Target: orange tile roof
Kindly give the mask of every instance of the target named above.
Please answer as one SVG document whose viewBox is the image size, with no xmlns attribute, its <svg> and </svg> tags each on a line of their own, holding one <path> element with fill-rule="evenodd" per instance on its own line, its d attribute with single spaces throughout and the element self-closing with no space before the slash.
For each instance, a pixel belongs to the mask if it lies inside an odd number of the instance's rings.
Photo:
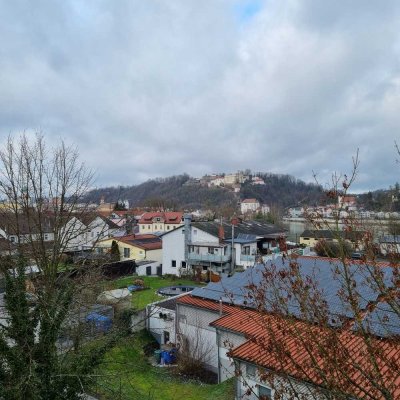
<svg viewBox="0 0 400 400">
<path fill-rule="evenodd" d="M 183 213 L 184 212 L 145 212 L 141 217 L 139 221 L 139 224 L 148 224 L 153 223 L 153 219 L 157 217 L 163 219 L 164 223 L 173 224 L 175 224 L 182 223 Z"/>
<path fill-rule="evenodd" d="M 246 309 L 231 305 L 223 304 L 223 315 L 209 325 L 242 334 L 248 339 L 245 343 L 233 349 L 230 353 L 231 357 L 243 360 L 277 372 L 287 374 L 297 379 L 309 382 L 319 386 L 329 386 L 330 379 L 341 387 L 345 393 L 362 396 L 369 393 L 379 397 L 379 394 L 365 375 L 374 374 L 373 366 L 368 357 L 369 352 L 364 339 L 352 332 L 346 331 L 339 333 L 332 329 L 317 327 L 302 321 L 285 319 L 279 316 L 268 314 L 263 314 L 251 309 Z M 385 378 L 385 384 L 392 393 L 394 399 L 400 397 L 400 345 L 388 340 L 382 340 L 371 338 L 373 348 L 377 350 L 376 360 L 378 360 L 379 372 Z M 220 307 L 220 303 L 192 296 L 189 294 L 178 299 L 178 303 L 190 305 L 195 307 L 218 311 Z M 318 365 L 324 372 L 320 375 L 311 357 L 317 361 Z M 339 368 L 325 363 L 335 361 L 342 363 Z M 282 352 L 275 352 L 277 343 L 281 344 Z M 323 351 L 316 348 L 318 343 L 323 345 Z M 343 370 L 343 376 L 336 376 L 339 370 Z M 334 353 L 329 354 L 330 349 L 334 349 Z M 324 377 L 328 377 L 328 382 L 324 382 Z M 275 351 L 266 351 L 269 347 Z"/>
<path fill-rule="evenodd" d="M 213 311 L 217 311 L 217 313 L 220 309 L 220 304 L 221 303 L 210 300 L 203 299 L 198 297 L 190 296 L 192 295 L 188 294 L 187 295 L 180 297 L 177 301 L 177 303 L 179 303 L 192 306 L 194 307 L 207 309 Z M 235 307 L 223 303 L 222 305 L 223 311 L 225 314 L 232 311 L 230 310 Z"/>
</svg>

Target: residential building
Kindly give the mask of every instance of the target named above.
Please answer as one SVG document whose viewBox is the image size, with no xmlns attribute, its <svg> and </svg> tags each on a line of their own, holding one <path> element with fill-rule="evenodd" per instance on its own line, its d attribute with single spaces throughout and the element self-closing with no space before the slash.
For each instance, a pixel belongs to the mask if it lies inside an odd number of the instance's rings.
<svg viewBox="0 0 400 400">
<path fill-rule="evenodd" d="M 183 294 L 149 304 L 146 308 L 146 328 L 154 337 L 161 346 L 169 343 L 177 343 L 176 332 L 176 305 L 178 298 L 179 298 L 187 294 Z"/>
<path fill-rule="evenodd" d="M 400 254 L 400 236 L 398 235 L 384 235 L 386 236 L 382 236 L 379 240 L 379 249 L 381 253 L 382 254 L 386 256 L 395 255 L 396 255 Z"/>
<path fill-rule="evenodd" d="M 261 178 L 257 176 L 254 176 L 253 175 L 251 184 L 254 185 L 265 185 L 265 181 Z"/>
<path fill-rule="evenodd" d="M 36 223 L 29 219 L 22 213 L 17 215 L 17 216 L 9 212 L 4 212 L 0 214 L 0 236 L 8 240 L 12 243 L 28 243 L 32 241 L 34 242 L 42 239 L 45 242 L 50 242 L 54 240 L 54 233 L 53 218 L 49 215 L 43 215 L 41 221 Z"/>
<path fill-rule="evenodd" d="M 340 238 L 346 240 L 353 248 L 358 250 L 362 250 L 363 244 L 363 240 L 362 240 L 366 233 L 365 231 L 345 231 L 323 230 L 305 230 L 300 236 L 299 243 L 311 247 L 315 247 L 318 241 L 322 240 L 329 241 L 337 242 Z"/>
<path fill-rule="evenodd" d="M 139 227 L 139 234 L 145 234 L 159 232 L 163 232 L 170 231 L 178 227 L 183 225 L 183 212 L 145 212 L 140 218 L 138 223 Z"/>
<path fill-rule="evenodd" d="M 133 234 L 125 236 L 109 238 L 98 242 L 96 248 L 98 253 L 109 254 L 111 250 L 112 242 L 115 241 L 118 246 L 121 261 L 130 260 L 151 260 L 160 263 L 162 260 L 162 241 L 157 235 L 147 234 L 140 235 Z"/>
<path fill-rule="evenodd" d="M 351 196 L 345 195 L 347 196 L 338 196 L 338 204 L 339 208 L 352 208 L 356 209 L 357 202 L 357 198 L 355 196 Z"/>
<path fill-rule="evenodd" d="M 171 339 L 174 343 L 200 345 L 207 350 L 207 355 L 203 361 L 207 369 L 217 374 L 219 382 L 236 376 L 236 399 L 256 400 L 261 395 L 273 399 L 274 389 L 266 381 L 260 378 L 258 371 L 265 369 L 276 373 L 275 379 L 279 379 L 280 375 L 291 382 L 299 393 L 310 394 L 325 385 L 318 374 L 306 373 L 311 364 L 309 357 L 317 357 L 318 348 L 311 349 L 311 353 L 300 345 L 295 345 L 290 335 L 282 335 L 286 319 L 277 313 L 260 312 L 250 300 L 251 286 L 258 285 L 265 279 L 264 272 L 269 268 L 277 271 L 289 268 L 291 260 L 284 258 L 279 262 L 270 262 L 266 265 L 258 265 L 253 268 L 226 278 L 218 283 L 211 283 L 205 287 L 194 289 L 191 293 L 177 298 L 175 308 L 175 337 Z M 341 284 L 339 280 L 333 278 L 343 266 L 341 263 L 317 257 L 300 257 L 296 259 L 301 277 L 313 276 L 326 301 L 327 311 L 337 318 L 343 315 L 347 320 L 354 317 L 346 306 L 338 300 Z M 389 319 L 384 316 L 389 312 L 385 298 L 381 298 L 380 306 L 370 310 L 364 317 L 370 333 L 373 347 L 380 347 L 386 355 L 390 354 L 391 366 L 389 371 L 386 364 L 379 364 L 381 374 L 392 380 L 391 372 L 400 367 L 400 346 L 387 338 L 400 333 L 400 317 L 393 312 Z M 357 366 L 365 372 L 377 367 L 359 349 L 366 345 L 362 338 L 353 330 L 346 330 L 338 333 L 340 340 L 351 360 L 355 360 L 355 369 L 345 370 L 351 374 L 349 387 L 350 393 L 357 392 L 357 386 L 370 385 L 364 379 Z M 359 263 L 355 262 L 348 266 L 366 305 L 376 301 L 376 295 L 364 277 Z M 293 322 L 288 322 L 296 331 L 307 332 L 312 329 L 314 336 L 322 336 L 326 327 L 320 327 L 305 321 L 300 307 L 293 303 L 290 312 L 295 318 Z M 275 338 L 280 336 L 284 347 L 296 361 L 303 360 L 298 368 L 282 363 L 278 354 L 266 350 L 271 335 Z M 392 398 L 400 397 L 400 375 L 394 377 Z M 391 272 L 387 265 L 381 266 L 383 276 L 390 276 Z M 329 367 L 326 373 L 330 374 Z"/>
<path fill-rule="evenodd" d="M 74 216 L 68 220 L 62 228 L 61 233 L 65 238 L 64 246 L 66 251 L 70 252 L 74 252 L 88 250 L 92 250 L 97 242 L 105 238 L 111 237 L 119 228 L 118 226 L 108 219 L 100 215 L 92 214 L 81 214 L 83 215 Z"/>
<path fill-rule="evenodd" d="M 229 273 L 235 266 L 248 267 L 255 264 L 257 255 L 267 254 L 271 247 L 275 247 L 278 240 L 285 236 L 285 231 L 273 225 L 255 221 L 237 221 L 236 226 L 226 221 L 203 221 L 191 222 L 191 215 L 185 215 L 185 225 L 177 228 L 172 231 L 164 233 L 161 237 L 163 244 L 163 273 L 179 275 L 185 274 L 194 269 L 209 270 L 220 273 Z"/>
<path fill-rule="evenodd" d="M 258 200 L 254 198 L 250 198 L 252 199 L 244 199 L 241 203 L 241 213 L 244 214 L 253 213 L 257 212 L 260 208 L 260 204 Z"/>
</svg>

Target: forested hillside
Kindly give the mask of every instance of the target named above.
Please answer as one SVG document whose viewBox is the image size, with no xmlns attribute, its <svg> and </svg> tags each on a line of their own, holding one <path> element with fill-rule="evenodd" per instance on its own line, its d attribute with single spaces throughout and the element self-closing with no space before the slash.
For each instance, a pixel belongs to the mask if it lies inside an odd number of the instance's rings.
<svg viewBox="0 0 400 400">
<path fill-rule="evenodd" d="M 183 175 L 155 179 L 133 186 L 99 188 L 92 191 L 88 194 L 87 200 L 98 203 L 103 195 L 106 202 L 116 202 L 120 200 L 128 200 L 131 207 L 138 206 L 162 206 L 172 209 L 199 209 L 234 208 L 241 199 L 248 198 L 257 198 L 260 202 L 278 206 L 283 208 L 298 205 L 311 205 L 319 202 L 323 196 L 322 190 L 318 185 L 308 184 L 289 175 L 261 174 L 267 185 L 253 185 L 249 182 L 243 184 L 240 193 L 234 194 L 229 188 L 215 187 L 209 187 L 197 185 L 190 185 L 190 178 L 187 174 Z"/>
<path fill-rule="evenodd" d="M 121 187 L 101 188 L 91 191 L 88 196 L 88 200 L 98 203 L 103 195 L 106 202 L 115 202 L 118 200 L 128 200 L 131 207 L 138 206 L 153 206 L 157 207 L 160 204 L 172 209 L 188 209 L 209 208 L 227 206 L 235 206 L 238 200 L 231 191 L 223 188 L 213 188 L 203 187 L 198 185 L 194 186 L 184 185 L 190 178 L 187 174 L 165 178 L 160 178 L 148 181 L 138 185 Z"/>
<path fill-rule="evenodd" d="M 381 190 L 371 191 L 358 195 L 357 200 L 359 206 L 371 211 L 400 211 L 400 186 L 397 182 L 393 187 L 391 187 L 387 190 Z"/>
<path fill-rule="evenodd" d="M 271 174 L 266 173 L 258 175 L 265 181 L 266 185 L 253 185 L 249 182 L 247 182 L 242 186 L 241 195 L 242 198 L 255 198 L 264 203 L 271 205 L 277 205 L 283 208 L 297 206 L 321 204 L 325 198 L 324 194 L 321 187 L 315 184 L 306 183 L 289 175 Z"/>
</svg>

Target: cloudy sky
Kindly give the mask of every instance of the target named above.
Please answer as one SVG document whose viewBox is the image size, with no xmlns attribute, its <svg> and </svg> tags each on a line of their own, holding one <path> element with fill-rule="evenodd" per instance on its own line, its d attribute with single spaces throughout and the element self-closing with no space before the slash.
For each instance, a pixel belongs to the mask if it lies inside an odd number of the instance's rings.
<svg viewBox="0 0 400 400">
<path fill-rule="evenodd" d="M 314 170 L 322 183 L 327 182 L 332 171 L 349 172 L 353 157 L 359 148 L 360 166 L 356 190 L 382 188 L 399 181 L 400 164 L 396 164 L 395 140 L 400 140 L 400 2 L 387 0 L 322 1 L 318 0 L 124 0 L 113 1 L 69 0 L 0 1 L 0 141 L 24 131 L 41 130 L 50 144 L 62 139 L 77 146 L 87 165 L 97 171 L 97 185 L 135 184 L 150 178 L 186 172 L 196 177 L 206 173 L 244 169 L 285 173 L 310 181 Z"/>
</svg>

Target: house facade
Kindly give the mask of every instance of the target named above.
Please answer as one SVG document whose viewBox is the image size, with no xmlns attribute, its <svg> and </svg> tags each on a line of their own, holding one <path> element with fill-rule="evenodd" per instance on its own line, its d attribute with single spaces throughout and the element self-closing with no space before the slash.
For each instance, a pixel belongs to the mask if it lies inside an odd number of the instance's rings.
<svg viewBox="0 0 400 400">
<path fill-rule="evenodd" d="M 218 283 L 211 283 L 203 288 L 198 288 L 189 294 L 180 297 L 176 302 L 175 343 L 183 345 L 187 344 L 202 348 L 202 361 L 209 370 L 217 374 L 219 382 L 236 376 L 236 399 L 254 400 L 262 398 L 271 399 L 278 394 L 283 399 L 293 398 L 294 394 L 318 399 L 324 389 L 324 381 L 319 375 L 314 373 L 311 360 L 318 357 L 319 348 L 309 349 L 298 345 L 290 334 L 290 330 L 315 337 L 324 335 L 327 328 L 306 322 L 303 318 L 288 319 L 275 313 L 260 313 L 247 302 L 245 292 L 249 283 L 258 283 L 265 266 L 259 265 L 256 270 L 250 270 L 237 274 Z M 365 390 L 368 383 L 359 372 L 357 365 L 368 374 L 376 368 L 362 350 L 365 345 L 361 336 L 350 330 L 339 331 L 340 342 L 348 354 L 350 360 L 355 360 L 355 368 L 345 367 L 350 380 L 343 382 L 343 393 L 357 393 L 359 387 Z M 299 257 L 298 261 L 303 273 L 308 275 L 312 270 L 326 294 L 327 304 L 332 306 L 333 313 L 346 313 L 345 307 L 338 309 L 336 289 L 341 288 L 335 280 L 327 279 L 338 268 L 331 261 L 320 258 Z M 400 367 L 400 347 L 381 335 L 383 331 L 388 335 L 397 334 L 399 328 L 382 318 L 385 310 L 375 309 L 376 316 L 374 324 L 370 326 L 372 346 L 382 347 L 382 352 L 390 355 L 393 363 Z M 294 368 L 292 363 L 285 364 L 282 354 L 267 350 L 270 337 L 277 338 L 287 352 L 287 357 L 293 357 L 299 366 Z M 393 399 L 400 395 L 400 376 L 396 376 L 392 390 Z M 389 383 L 393 378 L 386 364 L 382 364 L 382 377 L 386 374 Z M 365 293 L 366 300 L 375 298 L 374 294 L 367 291 Z M 354 272 L 359 271 L 359 264 L 354 264 Z M 362 291 L 362 273 L 359 282 Z M 367 391 L 375 391 L 372 385 Z M 289 266 L 290 260 L 282 261 Z M 324 373 L 331 374 L 329 369 Z M 379 338 L 373 335 L 379 333 Z"/>
<path fill-rule="evenodd" d="M 214 221 L 200 222 L 191 222 L 191 215 L 185 215 L 185 225 L 172 231 L 164 233 L 161 237 L 163 244 L 163 273 L 168 274 L 182 275 L 194 270 L 206 271 L 210 270 L 220 273 L 228 273 L 238 266 L 245 268 L 255 264 L 258 254 L 267 253 L 270 246 L 286 233 L 272 224 L 250 221 L 243 221 L 233 225 L 226 221 L 218 222 Z"/>
<path fill-rule="evenodd" d="M 257 199 L 253 198 L 251 199 L 244 199 L 241 203 L 240 205 L 241 209 L 241 213 L 244 214 L 253 213 L 257 212 L 260 208 L 260 204 Z"/>
<path fill-rule="evenodd" d="M 159 232 L 165 232 L 170 231 L 178 227 L 183 225 L 183 212 L 145 212 L 140 218 L 138 223 L 139 229 L 139 234 L 145 234 Z"/>
<path fill-rule="evenodd" d="M 133 260 L 138 260 L 136 261 L 147 260 L 156 261 L 161 264 L 162 258 L 162 242 L 158 236 L 149 234 L 143 235 L 137 235 L 133 234 L 120 237 L 107 238 L 107 239 L 99 241 L 96 246 L 97 253 L 110 254 L 112 244 L 113 240 L 117 243 L 120 255 L 120 261 Z"/>
<path fill-rule="evenodd" d="M 351 245 L 354 250 L 363 250 L 363 242 L 362 240 L 365 234 L 365 231 L 348 231 L 350 232 L 340 231 L 336 232 L 332 230 L 305 230 L 300 236 L 299 240 L 300 244 L 307 245 L 305 246 L 314 247 L 321 240 L 334 242 L 338 242 L 339 238 L 344 240 Z"/>
<path fill-rule="evenodd" d="M 61 234 L 63 237 L 63 243 L 66 251 L 73 251 L 92 250 L 95 246 L 97 242 L 103 239 L 111 237 L 119 228 L 118 226 L 106 218 L 98 215 L 80 215 L 82 216 L 70 218 L 61 229 Z"/>
</svg>

